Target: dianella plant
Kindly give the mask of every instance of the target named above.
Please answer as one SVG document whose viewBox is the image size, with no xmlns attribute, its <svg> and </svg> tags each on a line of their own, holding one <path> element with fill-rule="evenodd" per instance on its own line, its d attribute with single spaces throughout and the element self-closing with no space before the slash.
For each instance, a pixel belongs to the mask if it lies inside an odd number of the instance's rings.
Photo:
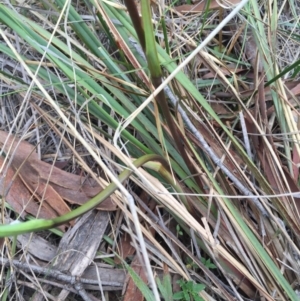
<svg viewBox="0 0 300 301">
<path fill-rule="evenodd" d="M 289 6 L 289 14 L 297 19 L 298 8 L 289 1 L 289 5 L 266 1 L 206 1 L 196 4 L 167 1 L 127 0 L 123 2 L 95 0 L 89 1 L 54 0 L 53 2 L 0 4 L 0 43 L 2 99 L 1 129 L 16 138 L 13 143 L 7 138 L 1 141 L 3 179 L 9 162 L 13 162 L 17 176 L 30 160 L 30 151 L 21 164 L 14 163 L 14 150 L 22 152 L 16 145 L 23 139 L 36 146 L 35 153 L 47 154 L 46 141 L 59 141 L 54 149 L 57 157 L 71 150 L 70 161 L 86 176 L 100 182 L 102 190 L 82 204 L 69 206 L 67 210 L 51 216 L 31 213 L 31 218 L 11 203 L 6 190 L 2 189 L 2 221 L 0 237 L 16 237 L 22 234 L 74 225 L 74 220 L 110 199 L 117 206 L 111 214 L 112 219 L 122 216 L 146 270 L 147 285 L 126 262 L 122 262 L 146 300 L 159 300 L 162 295 L 165 300 L 297 300 L 300 223 L 299 214 L 299 163 L 300 153 L 298 124 L 298 60 L 282 66 L 278 46 L 280 41 L 299 42 L 299 35 L 293 33 L 294 23 L 285 21 L 283 29 L 280 17 Z M 180 276 L 177 292 L 172 289 L 169 277 L 175 274 Z M 161 281 L 157 275 L 163 266 L 165 272 Z M 41 171 L 37 166 L 34 171 L 40 176 Z M 7 218 L 15 217 L 15 223 Z"/>
</svg>

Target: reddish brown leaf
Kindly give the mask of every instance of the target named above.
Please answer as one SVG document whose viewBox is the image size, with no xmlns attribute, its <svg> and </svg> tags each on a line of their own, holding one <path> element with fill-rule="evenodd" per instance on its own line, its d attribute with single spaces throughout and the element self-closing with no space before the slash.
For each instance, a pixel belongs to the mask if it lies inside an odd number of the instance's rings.
<svg viewBox="0 0 300 301">
<path fill-rule="evenodd" d="M 300 93 L 300 83 L 297 84 L 297 85 L 290 90 L 294 95 L 294 96 L 298 96 Z"/>
<path fill-rule="evenodd" d="M 34 199 L 31 192 L 27 188 L 19 177 L 15 177 L 15 171 L 10 166 L 6 171 L 5 176 L 2 172 L 0 175 L 0 185 L 1 193 L 5 198 L 6 202 L 18 213 L 23 217 L 28 214 L 42 218 L 48 219 L 57 217 L 57 214 L 46 202 L 41 204 L 41 209 L 39 203 Z M 4 158 L 0 156 L 0 165 L 3 166 L 4 162 Z M 64 227 L 61 228 L 64 229 Z"/>
<path fill-rule="evenodd" d="M 197 126 L 198 129 L 205 138 L 209 143 L 211 147 L 212 148 L 213 148 L 217 156 L 222 157 L 224 153 L 223 149 L 217 141 L 212 137 L 207 128 L 200 123 L 198 123 Z M 227 156 L 226 157 L 223 163 L 226 167 L 232 171 L 236 170 L 235 166 L 230 159 L 229 160 Z M 234 159 L 239 165 L 243 165 L 243 162 L 237 153 L 235 153 L 231 148 L 230 152 Z M 191 135 L 188 131 L 187 133 L 188 137 L 200 148 L 204 151 L 206 152 L 206 151 L 193 135 Z"/>
<path fill-rule="evenodd" d="M 15 156 L 12 164 L 19 177 L 31 193 L 33 195 L 41 202 L 46 202 L 57 214 L 55 215 L 62 215 L 68 213 L 70 209 L 61 197 L 51 186 L 47 181 L 40 177 L 36 169 L 35 169 L 30 165 L 30 161 L 24 162 L 26 163 L 20 162 Z M 18 166 L 21 168 L 18 171 Z"/>
<path fill-rule="evenodd" d="M 144 296 L 136 286 L 134 282 L 130 276 L 125 294 L 123 300 L 126 301 L 133 301 L 131 300 L 138 301 L 142 301 L 144 300 Z M 131 264 L 131 268 L 135 271 L 144 282 L 147 283 L 147 278 L 145 272 L 145 268 L 140 264 L 137 256 L 135 256 Z"/>
<path fill-rule="evenodd" d="M 218 115 L 219 116 L 222 118 L 226 118 L 227 115 L 229 119 L 231 117 L 233 116 L 233 113 L 229 111 L 225 105 L 223 104 L 225 103 L 213 103 L 214 102 L 210 103 L 210 104 L 212 108 Z"/>
<path fill-rule="evenodd" d="M 225 67 L 221 66 L 218 68 L 221 70 L 223 74 L 228 76 L 233 74 L 237 74 L 242 72 L 246 69 L 240 68 L 238 68 L 234 65 L 229 66 L 229 65 Z M 215 78 L 216 76 L 216 72 L 213 72 L 211 71 L 207 73 L 201 78 L 206 79 Z"/>
<path fill-rule="evenodd" d="M 37 183 L 43 181 L 50 184 L 60 195 L 64 199 L 71 203 L 78 204 L 80 205 L 86 202 L 92 197 L 99 193 L 102 189 L 93 179 L 85 179 L 80 176 L 72 174 L 50 165 L 48 163 L 41 161 L 35 151 L 35 147 L 25 141 L 21 141 L 18 146 L 18 140 L 13 142 L 13 137 L 9 137 L 5 147 L 4 148 L 7 153 L 9 148 L 12 143 L 13 145 L 12 149 L 16 149 L 14 154 L 13 163 L 18 167 L 22 165 L 26 161 L 26 167 L 28 170 L 24 172 L 25 176 L 24 179 L 27 177 L 28 173 L 35 174 L 37 178 L 33 182 Z M 117 210 L 114 202 L 109 198 L 97 207 L 99 209 L 109 211 Z M 0 131 L 0 144 L 4 143 L 8 136 L 7 132 Z M 22 173 L 24 167 L 20 168 Z"/>
<path fill-rule="evenodd" d="M 207 1 L 203 1 L 199 3 L 194 5 L 188 5 L 188 4 L 175 7 L 175 10 L 179 12 L 180 13 L 198 13 L 204 11 L 206 8 Z M 231 5 L 235 5 L 239 3 L 241 1 L 239 0 L 227 0 L 226 2 L 214 0 L 212 0 L 209 5 L 209 9 L 217 9 L 221 7 L 219 3 L 223 4 L 226 8 L 227 7 L 231 4 Z"/>
<path fill-rule="evenodd" d="M 56 161 L 54 164 L 54 166 L 60 169 L 62 169 L 66 167 L 68 165 L 68 161 L 66 160 L 64 161 Z"/>
<path fill-rule="evenodd" d="M 36 161 L 31 161 L 31 165 L 38 171 L 40 177 L 45 180 L 48 180 L 50 174 L 51 174 L 50 178 L 51 186 L 60 194 L 62 198 L 73 204 L 83 204 L 102 190 L 97 183 L 92 179 L 86 179 L 80 176 L 73 174 L 67 172 L 54 167 L 44 162 L 34 160 Z M 108 199 L 97 208 L 102 210 L 111 211 L 116 210 L 116 206 L 112 200 Z"/>
<path fill-rule="evenodd" d="M 296 178 L 293 179 L 290 174 L 286 167 L 284 165 L 283 169 L 285 176 L 289 186 L 290 191 L 296 193 L 300 192 L 299 191 L 299 187 L 298 187 Z M 295 218 L 299 220 L 299 216 L 298 213 L 300 213 L 300 198 L 298 197 L 293 197 L 294 202 L 294 205 L 291 201 L 291 205 L 293 208 L 295 203 L 296 208 L 294 209 L 296 210 L 292 210 L 298 218 Z M 297 153 L 296 150 L 295 153 Z M 298 173 L 299 175 L 299 170 Z"/>
<path fill-rule="evenodd" d="M 27 213 L 37 216 L 39 211 L 39 217 L 46 218 L 52 218 L 69 212 L 69 208 L 64 200 L 77 204 L 83 204 L 102 190 L 95 181 L 88 179 L 86 181 L 80 176 L 68 173 L 39 160 L 38 156 L 35 151 L 35 147 L 25 141 L 20 141 L 12 136 L 8 137 L 6 132 L 0 131 L 0 144 L 5 152 L 11 157 L 11 166 L 3 166 L 5 158 L 1 158 L 0 163 L 6 173 L 0 175 L 0 187 L 7 201 L 17 212 L 23 216 Z M 116 206 L 110 198 L 101 204 L 98 209 L 115 210 Z M 39 210 L 40 204 L 35 201 L 39 200 L 42 204 Z"/>
<path fill-rule="evenodd" d="M 296 146 L 295 147 L 294 145 L 292 154 L 293 156 L 293 169 L 294 179 L 296 182 L 299 176 L 299 167 L 300 159 Z"/>
<path fill-rule="evenodd" d="M 120 256 L 123 260 L 126 260 L 127 257 L 132 255 L 135 253 L 135 249 L 131 244 L 131 239 L 129 234 L 128 233 L 124 233 L 121 238 L 118 244 L 119 252 L 119 256 L 118 256 L 116 256 L 114 260 L 116 264 L 120 264 L 121 263 L 121 259 L 118 257 Z"/>
</svg>

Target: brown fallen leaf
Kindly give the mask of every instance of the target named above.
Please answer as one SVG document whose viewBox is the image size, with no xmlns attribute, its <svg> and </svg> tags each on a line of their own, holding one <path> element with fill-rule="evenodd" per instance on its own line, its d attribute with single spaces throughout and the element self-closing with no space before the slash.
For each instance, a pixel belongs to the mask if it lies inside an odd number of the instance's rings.
<svg viewBox="0 0 300 301">
<path fill-rule="evenodd" d="M 131 243 L 131 238 L 129 234 L 128 233 L 124 233 L 121 237 L 121 238 L 118 244 L 119 252 L 119 256 L 115 256 L 114 260 L 115 264 L 120 264 L 122 263 L 122 259 L 125 260 L 126 260 L 127 257 L 132 256 L 134 255 L 135 251 L 134 245 L 133 247 Z"/>
<path fill-rule="evenodd" d="M 293 147 L 292 155 L 292 159 L 293 163 L 292 168 L 293 168 L 294 180 L 297 181 L 299 176 L 299 170 L 300 158 L 296 148 L 296 146 Z"/>
<path fill-rule="evenodd" d="M 5 201 L 19 214 L 23 217 L 27 214 L 30 214 L 34 216 L 38 216 L 40 218 L 55 218 L 57 215 L 54 210 L 45 203 L 42 204 L 42 208 L 38 214 L 40 205 L 33 197 L 31 192 L 27 188 L 19 177 L 15 177 L 15 171 L 10 166 L 3 175 L 2 171 L 0 174 L 0 189 L 1 195 L 5 197 Z M 3 166 L 4 162 L 4 158 L 0 156 L 0 165 Z"/>
<path fill-rule="evenodd" d="M 231 76 L 233 74 L 237 74 L 242 72 L 246 70 L 243 68 L 238 68 L 235 66 L 224 66 L 226 67 L 220 66 L 219 68 L 222 72 L 223 74 L 227 76 Z M 209 79 L 214 78 L 216 77 L 216 73 L 211 71 L 203 75 L 202 79 Z"/>
<path fill-rule="evenodd" d="M 137 287 L 134 282 L 132 278 L 130 277 L 123 300 L 126 301 L 133 301 L 131 300 L 139 301 L 143 301 L 144 297 L 142 293 Z M 145 269 L 140 263 L 136 254 L 131 264 L 131 268 L 137 273 L 142 281 L 147 284 L 147 277 L 145 271 Z"/>
<path fill-rule="evenodd" d="M 283 167 L 283 171 L 287 181 L 289 185 L 290 191 L 293 193 L 297 193 L 299 192 L 299 188 L 297 184 L 297 179 L 299 178 L 294 177 L 293 179 L 290 173 L 286 167 Z M 291 208 L 292 206 L 292 211 L 296 217 L 295 219 L 299 221 L 300 205 L 300 198 L 295 196 L 293 198 L 293 202 L 290 203 Z M 297 170 L 298 175 L 299 174 L 299 170 Z M 295 153 L 297 153 L 296 151 Z"/>
<path fill-rule="evenodd" d="M 30 159 L 25 161 L 14 155 L 12 165 L 14 169 L 18 174 L 18 176 L 22 181 L 35 198 L 39 200 L 39 202 L 43 202 L 48 204 L 55 211 L 57 216 L 62 215 L 67 213 L 71 210 L 59 194 L 55 191 L 51 185 L 47 180 L 40 177 L 38 170 L 34 168 L 30 163 Z"/>
<path fill-rule="evenodd" d="M 300 83 L 297 82 L 297 85 L 291 89 L 291 92 L 295 95 L 293 96 L 298 96 L 300 93 Z"/>
<path fill-rule="evenodd" d="M 131 240 L 131 238 L 129 234 L 125 232 L 120 238 L 118 245 L 119 253 L 117 257 L 116 255 L 114 260 L 115 264 L 121 264 L 122 262 L 122 258 L 125 261 L 127 257 L 134 255 L 135 251 L 135 249 L 132 245 Z M 149 199 L 146 192 L 142 191 L 139 196 L 134 193 L 133 194 L 134 198 L 139 199 L 140 199 L 140 202 L 143 202 L 145 207 L 149 208 L 151 211 L 155 211 L 156 205 L 157 207 L 157 203 L 153 198 Z M 155 230 L 152 226 L 151 228 L 147 230 L 152 234 L 153 238 L 155 235 Z M 144 214 L 148 214 L 146 210 L 141 205 L 140 209 Z"/>
<path fill-rule="evenodd" d="M 4 166 L 4 157 L 0 158 L 0 163 L 5 174 L 0 174 L 0 186 L 2 195 L 6 196 L 6 200 L 17 212 L 23 216 L 27 213 L 44 218 L 53 218 L 71 211 L 65 201 L 74 204 L 83 204 L 102 190 L 98 183 L 91 179 L 84 181 L 82 177 L 77 175 L 71 174 L 38 159 L 34 146 L 25 141 L 21 141 L 13 136 L 8 137 L 8 133 L 0 130 L 0 144 L 2 149 L 11 157 L 11 166 Z M 107 199 L 97 208 L 103 210 L 110 211 L 115 210 L 116 206 L 111 199 Z"/>
<path fill-rule="evenodd" d="M 178 12 L 181 13 L 198 13 L 203 11 L 206 9 L 207 1 L 200 1 L 202 2 L 192 5 L 187 4 L 185 5 L 181 5 L 173 8 Z M 241 2 L 239 1 L 241 0 L 228 0 L 224 1 L 220 0 L 219 1 L 213 0 L 211 1 L 210 2 L 208 10 L 209 9 L 217 9 L 221 7 L 219 3 L 225 7 L 228 7 L 233 6 Z"/>
</svg>

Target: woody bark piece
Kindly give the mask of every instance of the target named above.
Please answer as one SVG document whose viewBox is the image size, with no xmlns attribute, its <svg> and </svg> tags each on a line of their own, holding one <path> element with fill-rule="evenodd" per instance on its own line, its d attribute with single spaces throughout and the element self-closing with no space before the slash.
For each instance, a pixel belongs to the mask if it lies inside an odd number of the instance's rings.
<svg viewBox="0 0 300 301">
<path fill-rule="evenodd" d="M 74 276 L 81 276 L 94 258 L 97 250 L 105 232 L 109 221 L 109 213 L 98 211 L 91 211 L 81 217 L 76 223 L 74 227 L 65 233 L 59 245 L 56 258 L 53 266 L 61 271 L 67 272 Z M 63 300 L 68 296 L 69 292 L 68 290 L 62 290 L 57 298 L 59 300 Z"/>
<path fill-rule="evenodd" d="M 73 227 L 66 232 L 61 240 L 56 253 L 53 264 L 53 268 L 70 275 L 75 276 L 82 276 L 94 258 L 97 250 L 105 232 L 109 221 L 109 213 L 94 210 L 87 213 L 79 218 Z M 69 291 L 67 290 L 59 290 L 58 288 L 54 288 L 52 294 L 58 295 L 55 299 L 61 301 L 68 297 Z M 45 299 L 43 293 L 36 293 L 32 301 L 41 301 Z M 49 291 L 53 288 L 48 285 L 43 285 L 43 291 Z"/>
<path fill-rule="evenodd" d="M 22 234 L 17 236 L 18 245 L 20 245 L 20 248 L 31 254 L 40 260 L 48 262 L 52 260 L 54 257 L 56 253 L 56 246 L 53 245 L 45 239 L 34 233 L 28 234 L 30 233 L 25 233 L 27 234 Z"/>
<path fill-rule="evenodd" d="M 108 265 L 100 263 L 96 263 L 87 267 L 87 268 L 82 276 L 82 277 L 86 279 L 90 279 L 94 280 L 98 278 L 98 275 L 100 275 L 100 278 L 103 285 L 103 289 L 104 291 L 111 290 L 122 290 L 125 281 L 126 273 L 124 269 L 120 269 L 114 268 Z M 87 289 L 95 290 L 99 290 L 99 285 L 95 286 L 96 285 L 85 285 L 83 286 Z"/>
</svg>

